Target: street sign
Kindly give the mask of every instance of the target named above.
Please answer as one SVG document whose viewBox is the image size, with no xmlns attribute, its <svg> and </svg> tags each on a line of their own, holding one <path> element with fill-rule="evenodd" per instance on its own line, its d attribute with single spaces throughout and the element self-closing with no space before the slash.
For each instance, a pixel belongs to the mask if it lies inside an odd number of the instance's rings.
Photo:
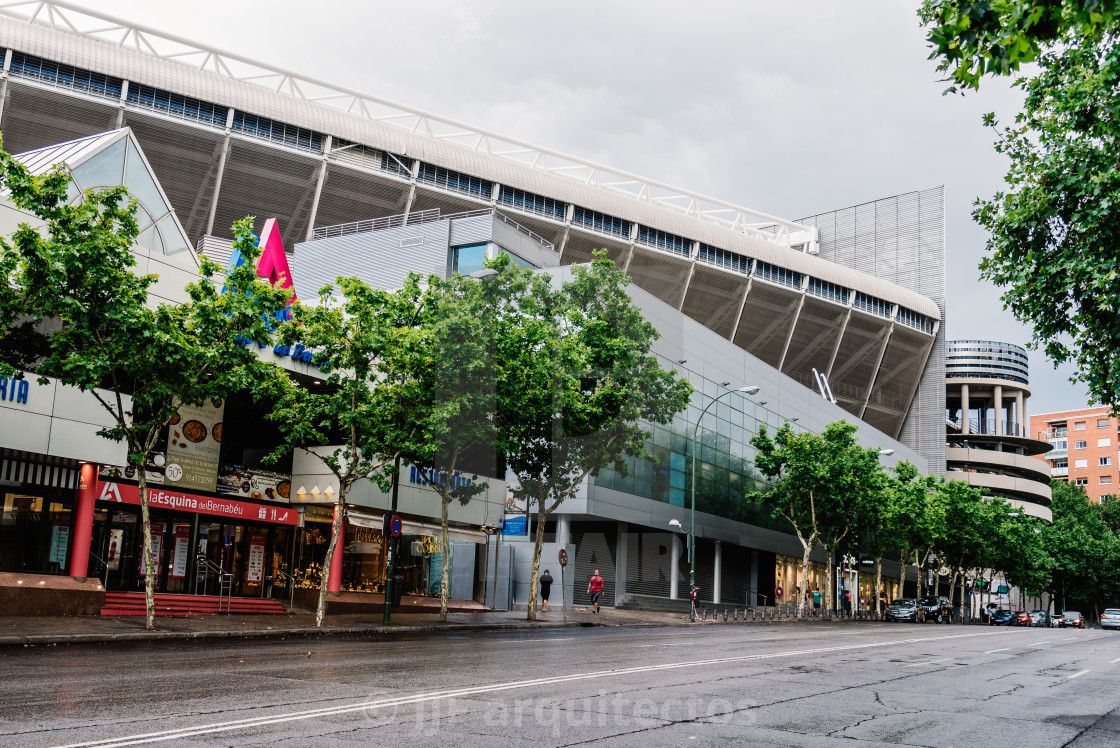
<svg viewBox="0 0 1120 748">
<path fill-rule="evenodd" d="M 777 586 L 774 593 L 776 598 L 780 600 L 784 596 L 784 591 L 781 586 Z"/>
<path fill-rule="evenodd" d="M 397 537 L 401 536 L 403 529 L 403 519 L 398 515 L 393 515 L 390 521 L 390 533 L 392 537 Z"/>
<path fill-rule="evenodd" d="M 512 515 L 504 517 L 503 528 L 503 534 L 516 536 L 521 535 L 527 535 L 528 529 L 527 517 L 524 515 Z"/>
<path fill-rule="evenodd" d="M 565 548 L 559 550 L 558 558 L 561 568 L 567 567 L 568 559 L 568 555 Z"/>
<path fill-rule="evenodd" d="M 1007 594 L 1009 591 L 1009 587 L 1006 585 L 1000 585 L 997 589 L 997 593 L 1001 595 Z"/>
</svg>

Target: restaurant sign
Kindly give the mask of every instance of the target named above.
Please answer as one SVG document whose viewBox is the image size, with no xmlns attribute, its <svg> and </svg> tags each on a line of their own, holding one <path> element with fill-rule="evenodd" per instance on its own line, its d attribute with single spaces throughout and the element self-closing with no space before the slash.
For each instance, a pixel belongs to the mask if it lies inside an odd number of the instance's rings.
<svg viewBox="0 0 1120 748">
<path fill-rule="evenodd" d="M 279 507 L 256 504 L 232 499 L 203 496 L 169 490 L 159 487 L 150 487 L 148 491 L 148 502 L 151 507 L 165 509 L 179 510 L 242 520 L 249 523 L 264 522 L 291 525 L 298 525 L 298 511 L 290 507 Z M 100 480 L 94 485 L 98 500 L 140 506 L 139 486 Z"/>
</svg>

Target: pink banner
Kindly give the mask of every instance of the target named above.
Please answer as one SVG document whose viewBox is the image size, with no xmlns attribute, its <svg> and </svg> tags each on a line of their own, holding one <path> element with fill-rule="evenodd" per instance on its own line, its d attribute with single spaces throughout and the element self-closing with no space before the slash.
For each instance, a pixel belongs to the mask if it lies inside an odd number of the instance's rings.
<svg viewBox="0 0 1120 748">
<path fill-rule="evenodd" d="M 296 525 L 298 521 L 298 511 L 289 507 L 274 507 L 230 499 L 201 496 L 156 486 L 148 489 L 149 506 L 164 509 L 173 509 L 244 520 L 249 523 L 262 522 Z M 139 486 L 99 480 L 96 484 L 97 500 L 138 506 L 140 502 Z"/>
</svg>

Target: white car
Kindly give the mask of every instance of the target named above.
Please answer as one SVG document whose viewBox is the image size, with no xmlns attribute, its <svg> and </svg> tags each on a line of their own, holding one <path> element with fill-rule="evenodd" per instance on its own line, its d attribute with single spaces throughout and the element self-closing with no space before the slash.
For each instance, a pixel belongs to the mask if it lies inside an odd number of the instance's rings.
<svg viewBox="0 0 1120 748">
<path fill-rule="evenodd" d="M 1105 610 L 1101 615 L 1100 625 L 1102 629 L 1120 629 L 1120 608 L 1111 608 Z"/>
</svg>

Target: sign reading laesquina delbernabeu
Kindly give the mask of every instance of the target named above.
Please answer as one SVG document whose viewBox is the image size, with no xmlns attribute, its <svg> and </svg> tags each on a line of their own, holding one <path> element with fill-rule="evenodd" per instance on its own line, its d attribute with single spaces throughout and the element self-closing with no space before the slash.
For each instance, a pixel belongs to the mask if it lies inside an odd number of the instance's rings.
<svg viewBox="0 0 1120 748">
<path fill-rule="evenodd" d="M 240 519 L 249 522 L 265 522 L 289 525 L 297 525 L 299 512 L 288 506 L 269 506 L 231 499 L 203 496 L 171 490 L 161 487 L 149 487 L 148 494 L 149 506 L 155 508 L 181 510 L 216 516 Z M 139 486 L 99 480 L 95 484 L 97 500 L 140 506 Z"/>
</svg>

